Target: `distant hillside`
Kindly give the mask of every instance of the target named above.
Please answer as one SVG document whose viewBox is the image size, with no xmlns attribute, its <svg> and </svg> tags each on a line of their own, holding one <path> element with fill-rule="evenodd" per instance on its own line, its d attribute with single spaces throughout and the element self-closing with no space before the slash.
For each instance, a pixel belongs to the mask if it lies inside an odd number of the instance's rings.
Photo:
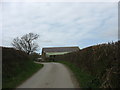
<svg viewBox="0 0 120 90">
<path fill-rule="evenodd" d="M 97 79 L 87 82 L 90 83 L 91 81 L 91 84 L 98 84 L 96 83 L 100 84 L 97 86 L 104 88 L 113 88 L 120 87 L 119 85 L 120 81 L 120 77 L 119 79 L 120 73 L 120 59 L 119 61 L 120 55 L 119 57 L 120 51 L 120 41 L 113 43 L 102 44 L 89 47 L 83 49 L 77 52 L 72 53 L 64 55 L 59 56 L 55 59 L 60 60 L 61 60 L 69 62 L 76 65 L 76 66 L 92 75 Z"/>
<path fill-rule="evenodd" d="M 10 48 L 2 47 L 2 80 L 3 88 L 13 88 L 15 87 L 28 77 L 38 70 L 38 68 L 39 70 L 41 66 L 37 66 L 39 65 L 34 63 L 33 62 L 25 52 L 13 49 L 14 48 Z"/>
</svg>

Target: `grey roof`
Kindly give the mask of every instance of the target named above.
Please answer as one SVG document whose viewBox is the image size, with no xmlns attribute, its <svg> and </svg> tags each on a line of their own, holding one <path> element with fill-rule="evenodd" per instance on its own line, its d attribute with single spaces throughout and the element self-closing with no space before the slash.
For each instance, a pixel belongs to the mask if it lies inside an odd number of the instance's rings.
<svg viewBox="0 0 120 90">
<path fill-rule="evenodd" d="M 80 50 L 79 47 L 52 47 L 48 48 L 43 48 L 42 51 L 45 52 L 70 52 L 79 51 Z"/>
</svg>

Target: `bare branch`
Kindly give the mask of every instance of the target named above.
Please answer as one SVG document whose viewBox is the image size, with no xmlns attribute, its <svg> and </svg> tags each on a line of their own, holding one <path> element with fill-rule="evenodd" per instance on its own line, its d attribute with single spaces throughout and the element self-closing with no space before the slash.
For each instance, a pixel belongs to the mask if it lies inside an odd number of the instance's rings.
<svg viewBox="0 0 120 90">
<path fill-rule="evenodd" d="M 12 45 L 17 49 L 20 50 L 24 51 L 28 54 L 30 54 L 35 51 L 36 51 L 38 47 L 39 46 L 32 41 L 36 40 L 39 36 L 38 34 L 30 33 L 25 35 L 20 38 L 16 37 L 18 38 L 13 39 Z"/>
</svg>

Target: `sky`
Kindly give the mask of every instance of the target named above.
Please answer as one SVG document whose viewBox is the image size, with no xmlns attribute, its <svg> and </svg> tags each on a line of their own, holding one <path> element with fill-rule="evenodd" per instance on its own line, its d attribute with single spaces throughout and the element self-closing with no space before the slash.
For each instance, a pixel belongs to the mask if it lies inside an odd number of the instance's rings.
<svg viewBox="0 0 120 90">
<path fill-rule="evenodd" d="M 0 38 L 0 46 L 12 47 L 11 43 L 14 38 L 23 36 L 25 34 L 32 32 L 40 35 L 40 37 L 36 41 L 41 49 L 43 47 L 49 47 L 78 46 L 81 48 L 84 48 L 89 46 L 98 44 L 103 43 L 105 43 L 118 40 L 118 3 L 116 2 L 2 2 L 1 4 L 0 2 L 0 6 L 3 5 L 0 8 L 0 12 L 2 12 L 1 16 L 0 17 L 0 28 L 3 30 L 0 30 L 0 34 L 2 35 L 2 38 Z"/>
</svg>

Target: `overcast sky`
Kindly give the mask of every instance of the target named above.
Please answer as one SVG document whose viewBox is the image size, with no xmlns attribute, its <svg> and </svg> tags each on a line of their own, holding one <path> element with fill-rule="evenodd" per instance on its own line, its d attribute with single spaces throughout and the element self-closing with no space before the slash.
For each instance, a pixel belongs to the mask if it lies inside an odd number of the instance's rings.
<svg viewBox="0 0 120 90">
<path fill-rule="evenodd" d="M 2 27 L 2 42 L 0 45 L 4 46 L 8 46 L 11 47 L 11 43 L 14 38 L 16 37 L 20 37 L 25 34 L 31 32 L 39 34 L 40 36 L 37 42 L 42 49 L 42 47 L 51 46 L 79 46 L 80 48 L 84 48 L 89 46 L 94 45 L 101 43 L 114 41 L 118 40 L 118 12 L 118 4 L 114 2 L 87 2 L 81 3 L 83 2 L 75 2 L 77 3 L 71 2 L 61 2 L 57 3 L 51 2 L 43 2 L 45 3 L 39 2 L 38 3 L 32 2 L 5 2 L 6 3 L 2 3 L 2 10 L 1 8 L 3 17 L 1 18 L 0 19 L 0 27 Z M 1 25 L 2 22 L 2 26 Z"/>
</svg>

